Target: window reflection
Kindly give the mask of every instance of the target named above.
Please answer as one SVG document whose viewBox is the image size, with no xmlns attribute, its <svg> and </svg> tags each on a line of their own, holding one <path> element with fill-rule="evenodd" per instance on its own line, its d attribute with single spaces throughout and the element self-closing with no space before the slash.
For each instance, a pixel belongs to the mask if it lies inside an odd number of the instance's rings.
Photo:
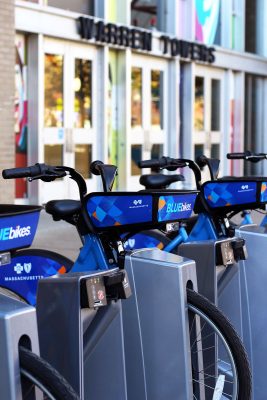
<svg viewBox="0 0 267 400">
<path fill-rule="evenodd" d="M 63 110 L 64 106 L 63 99 L 63 56 L 61 55 L 45 54 L 45 72 L 44 111 L 44 123 L 45 127 L 63 127 Z"/>
<path fill-rule="evenodd" d="M 159 25 L 161 14 L 165 6 L 165 0 L 157 1 L 159 0 L 131 0 L 131 21 L 132 25 L 137 26 L 148 29 L 155 30 L 159 29 Z"/>
<path fill-rule="evenodd" d="M 59 8 L 76 12 L 84 14 L 93 15 L 94 15 L 94 0 L 43 0 L 46 5 Z"/>
<path fill-rule="evenodd" d="M 218 144 L 212 144 L 211 147 L 211 158 L 220 159 L 220 145 Z"/>
<path fill-rule="evenodd" d="M 162 157 L 163 155 L 163 144 L 153 144 L 151 150 L 151 159 L 158 159 Z M 157 172 L 159 171 L 158 168 L 151 168 L 152 173 L 153 172 Z"/>
<path fill-rule="evenodd" d="M 55 166 L 59 166 L 64 164 L 63 161 L 63 145 L 45 145 L 44 148 L 44 162 L 49 165 Z"/>
<path fill-rule="evenodd" d="M 92 109 L 91 86 L 91 80 L 92 62 L 88 60 L 79 59 L 75 59 L 75 68 L 74 89 L 75 93 L 74 102 L 74 128 L 90 128 L 92 124 Z"/>
<path fill-rule="evenodd" d="M 162 89 L 163 81 L 163 72 L 158 70 L 152 70 L 151 73 L 151 124 L 162 128 L 162 123 L 163 117 L 162 119 L 163 91 L 163 87 Z"/>
<path fill-rule="evenodd" d="M 89 168 L 92 161 L 92 145 L 86 144 L 76 144 L 75 147 L 75 169 L 86 179 L 87 179 L 91 178 L 91 174 Z"/>
<path fill-rule="evenodd" d="M 198 157 L 204 154 L 204 145 L 202 144 L 196 144 L 194 147 L 195 159 L 196 161 Z"/>
<path fill-rule="evenodd" d="M 137 163 L 142 159 L 142 145 L 132 145 L 131 148 L 131 175 L 140 175 L 140 170 Z"/>
<path fill-rule="evenodd" d="M 154 144 L 152 145 L 151 154 L 151 159 L 157 159 L 162 157 L 163 155 L 163 144 Z"/>
<path fill-rule="evenodd" d="M 132 92 L 131 95 L 131 126 L 133 127 L 142 125 L 142 72 L 141 68 L 134 67 L 132 68 L 131 81 Z"/>
<path fill-rule="evenodd" d="M 220 84 L 221 84 L 220 80 L 212 79 L 211 84 L 211 130 L 214 131 L 219 131 L 220 129 L 220 108 L 221 98 L 220 94 L 221 94 L 220 88 Z"/>
<path fill-rule="evenodd" d="M 194 113 L 194 124 L 195 130 L 199 131 L 203 131 L 204 129 L 204 78 L 202 77 L 196 77 L 195 80 L 195 92 Z"/>
</svg>

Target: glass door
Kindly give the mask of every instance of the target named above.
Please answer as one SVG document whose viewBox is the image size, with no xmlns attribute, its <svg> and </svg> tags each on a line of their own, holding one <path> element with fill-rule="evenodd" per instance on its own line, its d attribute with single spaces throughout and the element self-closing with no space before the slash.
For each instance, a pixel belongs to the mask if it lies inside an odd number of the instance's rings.
<svg viewBox="0 0 267 400">
<path fill-rule="evenodd" d="M 167 148 L 166 125 L 166 117 L 167 99 L 166 90 L 167 72 L 166 63 L 162 60 L 149 59 L 142 57 L 133 56 L 132 60 L 131 77 L 131 130 L 128 139 L 128 154 L 129 172 L 127 181 L 128 183 L 128 188 L 133 190 L 140 188 L 139 179 L 141 172 L 137 164 L 139 160 L 162 157 L 165 153 L 165 145 Z M 143 173 L 149 173 L 149 170 L 144 170 Z"/>
<path fill-rule="evenodd" d="M 88 184 L 88 190 L 95 190 L 95 182 L 89 171 L 90 162 L 96 157 L 96 122 L 95 118 L 96 112 L 96 102 L 92 106 L 92 101 L 95 97 L 96 89 L 96 56 L 95 49 L 90 49 L 86 46 L 53 41 L 46 38 L 44 49 L 44 102 L 42 143 L 44 151 L 44 162 L 53 165 L 66 165 L 74 168 L 83 175 Z M 42 201 L 59 198 L 78 198 L 78 192 L 76 184 L 70 179 L 56 181 L 41 188 Z"/>
<path fill-rule="evenodd" d="M 224 72 L 219 70 L 202 67 L 197 66 L 194 81 L 194 104 L 193 139 L 193 145 L 194 151 L 193 155 L 196 159 L 198 156 L 203 154 L 208 157 L 222 159 L 223 133 L 223 80 Z M 205 178 L 209 179 L 209 176 L 206 174 Z"/>
</svg>

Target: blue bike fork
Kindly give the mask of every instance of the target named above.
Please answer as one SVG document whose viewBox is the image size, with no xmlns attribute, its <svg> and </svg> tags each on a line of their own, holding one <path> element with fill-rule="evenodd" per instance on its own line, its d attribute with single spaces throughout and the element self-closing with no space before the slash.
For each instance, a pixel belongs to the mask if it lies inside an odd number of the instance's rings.
<svg viewBox="0 0 267 400">
<path fill-rule="evenodd" d="M 110 265 L 107 259 L 101 242 L 99 238 L 94 234 L 88 234 L 83 237 L 84 241 L 83 247 L 81 249 L 79 255 L 72 268 L 70 272 L 80 272 L 102 270 L 107 270 L 111 268 L 114 268 L 114 264 Z"/>
<path fill-rule="evenodd" d="M 186 242 L 188 238 L 188 236 L 185 228 L 180 226 L 179 233 L 163 250 L 167 252 L 171 252 L 174 248 L 183 242 Z"/>
<path fill-rule="evenodd" d="M 202 213 L 204 214 L 199 214 L 197 221 L 190 234 L 187 241 L 196 241 L 217 239 L 218 238 L 215 227 L 214 226 L 209 216 L 209 215 Z"/>
</svg>

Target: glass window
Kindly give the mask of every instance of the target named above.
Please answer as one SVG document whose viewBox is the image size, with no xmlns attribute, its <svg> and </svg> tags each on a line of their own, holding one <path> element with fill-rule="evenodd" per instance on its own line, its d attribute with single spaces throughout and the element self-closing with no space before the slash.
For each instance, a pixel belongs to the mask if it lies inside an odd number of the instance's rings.
<svg viewBox="0 0 267 400">
<path fill-rule="evenodd" d="M 163 155 L 163 144 L 154 144 L 152 145 L 151 154 L 151 159 L 157 159 L 162 157 Z"/>
<path fill-rule="evenodd" d="M 63 98 L 63 55 L 45 54 L 45 72 L 44 111 L 44 123 L 45 127 L 63 127 L 63 111 L 64 107 Z"/>
<path fill-rule="evenodd" d="M 151 150 L 151 159 L 158 159 L 162 157 L 163 155 L 163 144 L 153 144 Z M 151 168 L 152 173 L 153 172 L 157 172 L 159 171 L 158 168 Z"/>
<path fill-rule="evenodd" d="M 15 85 L 14 108 L 15 124 L 14 128 L 15 132 L 15 143 L 16 149 L 15 166 L 18 168 L 27 166 L 27 162 L 28 120 L 28 109 L 27 88 L 26 81 L 27 83 L 26 46 L 27 42 L 25 36 L 18 35 L 15 39 Z M 16 198 L 27 198 L 27 182 L 25 178 L 15 179 L 15 188 Z"/>
<path fill-rule="evenodd" d="M 159 29 L 160 24 L 161 12 L 161 7 L 166 0 L 161 0 L 161 2 L 157 0 L 131 0 L 131 23 L 132 25 L 148 29 L 155 30 Z"/>
<path fill-rule="evenodd" d="M 63 165 L 63 145 L 45 145 L 44 148 L 44 161 L 46 164 L 54 166 L 58 166 Z"/>
<path fill-rule="evenodd" d="M 221 45 L 221 0 L 203 1 L 195 0 L 195 39 L 208 45 L 216 44 Z"/>
<path fill-rule="evenodd" d="M 204 145 L 202 144 L 198 144 L 194 146 L 195 152 L 194 150 L 195 154 L 195 159 L 196 161 L 198 157 L 204 154 Z"/>
<path fill-rule="evenodd" d="M 132 68 L 131 81 L 132 92 L 131 95 L 131 126 L 133 127 L 138 126 L 142 126 L 142 69 L 140 68 L 134 67 Z"/>
<path fill-rule="evenodd" d="M 159 127 L 163 130 L 163 118 L 162 114 L 163 106 L 163 72 L 158 70 L 152 70 L 151 73 L 151 125 Z"/>
<path fill-rule="evenodd" d="M 212 79 L 211 82 L 211 130 L 214 131 L 219 131 L 220 129 L 220 118 L 221 98 L 221 89 L 220 91 L 221 85 L 221 81 L 216 79 Z"/>
<path fill-rule="evenodd" d="M 92 178 L 91 177 L 90 168 L 89 168 L 92 161 L 92 145 L 88 144 L 76 144 L 75 147 L 75 169 L 86 179 Z"/>
<path fill-rule="evenodd" d="M 74 90 L 75 94 L 74 99 L 74 128 L 90 128 L 92 125 L 92 110 L 91 87 L 91 77 L 92 65 L 91 61 L 87 60 L 79 59 L 75 59 L 75 67 Z"/>
<path fill-rule="evenodd" d="M 195 77 L 195 92 L 194 113 L 194 127 L 196 131 L 203 131 L 204 129 L 204 78 L 202 77 Z"/>
<path fill-rule="evenodd" d="M 245 123 L 245 136 L 244 151 L 248 150 L 256 153 L 260 153 L 266 151 L 265 144 L 265 137 L 266 133 L 264 129 L 264 121 L 265 115 L 263 111 L 263 107 L 264 89 L 266 78 L 259 76 L 248 74 L 247 73 L 245 81 L 245 113 L 244 117 Z M 264 172 L 264 162 L 253 163 L 251 162 L 244 162 L 244 175 L 266 175 Z"/>
<path fill-rule="evenodd" d="M 55 7 L 67 10 L 90 15 L 94 15 L 94 0 L 44 0 L 45 4 L 49 6 Z"/>
<path fill-rule="evenodd" d="M 257 1 L 253 0 L 246 0 L 245 4 L 246 8 L 245 13 L 245 51 L 253 53 L 256 53 L 256 34 L 257 24 L 256 13 Z"/>
<path fill-rule="evenodd" d="M 220 159 L 220 145 L 218 144 L 212 144 L 211 147 L 211 158 Z"/>
<path fill-rule="evenodd" d="M 137 164 L 142 158 L 142 145 L 132 145 L 131 148 L 131 175 L 140 175 L 141 171 Z"/>
</svg>

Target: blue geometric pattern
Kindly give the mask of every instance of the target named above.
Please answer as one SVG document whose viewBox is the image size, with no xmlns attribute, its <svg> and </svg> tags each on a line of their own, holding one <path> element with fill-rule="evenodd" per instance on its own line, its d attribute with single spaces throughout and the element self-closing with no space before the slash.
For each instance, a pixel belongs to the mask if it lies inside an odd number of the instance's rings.
<svg viewBox="0 0 267 400">
<path fill-rule="evenodd" d="M 261 187 L 261 194 L 260 201 L 263 202 L 267 202 L 267 182 L 262 182 Z"/>
<path fill-rule="evenodd" d="M 210 207 L 214 208 L 221 207 L 225 207 L 250 203 L 256 202 L 256 192 L 257 186 L 256 182 L 240 181 L 236 182 L 208 182 L 204 187 L 204 197 Z"/>
<path fill-rule="evenodd" d="M 152 195 L 138 195 L 112 196 L 90 196 L 87 203 L 87 212 L 94 226 L 99 228 L 104 227 L 109 227 L 148 222 L 152 222 Z"/>
</svg>

